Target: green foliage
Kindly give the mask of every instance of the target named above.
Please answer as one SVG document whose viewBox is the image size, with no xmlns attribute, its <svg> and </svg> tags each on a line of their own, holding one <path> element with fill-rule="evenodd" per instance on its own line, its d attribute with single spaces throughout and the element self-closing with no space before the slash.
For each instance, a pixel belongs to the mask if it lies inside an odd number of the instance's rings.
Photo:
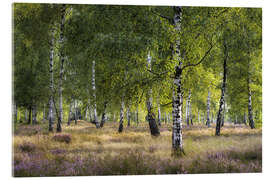
<svg viewBox="0 0 270 180">
<path fill-rule="evenodd" d="M 176 38 L 180 37 L 180 45 L 183 66 L 198 63 L 205 55 L 209 48 L 213 46 L 210 52 L 199 65 L 187 67 L 183 72 L 182 87 L 184 95 L 184 105 L 189 91 L 191 89 L 192 115 L 196 118 L 199 110 L 201 115 L 206 111 L 207 93 L 211 92 L 211 114 L 217 114 L 222 77 L 223 48 L 222 44 L 225 38 L 229 46 L 228 73 L 226 96 L 226 106 L 231 120 L 237 114 L 242 117 L 247 110 L 248 95 L 247 90 L 247 77 L 251 78 L 250 86 L 252 93 L 252 99 L 255 122 L 260 125 L 262 120 L 262 46 L 261 9 L 251 8 L 187 7 L 183 7 L 183 14 L 180 33 L 176 34 L 172 24 L 168 19 L 173 18 L 173 8 L 158 6 L 129 6 L 107 5 L 67 5 L 64 28 L 64 52 L 65 56 L 63 89 L 64 101 L 64 116 L 67 120 L 69 109 L 69 105 L 73 98 L 78 100 L 80 109 L 85 112 L 89 98 L 91 106 L 94 100 L 92 86 L 92 60 L 96 62 L 96 99 L 98 114 L 102 114 L 104 110 L 104 104 L 108 102 L 107 109 L 108 116 L 119 112 L 122 95 L 126 104 L 134 113 L 138 104 L 141 116 L 146 112 L 146 92 L 151 88 L 153 92 L 153 107 L 156 112 L 160 102 L 162 113 L 171 112 L 172 90 L 176 63 L 172 56 L 173 44 Z M 14 3 L 13 8 L 14 65 L 13 69 L 14 99 L 19 108 L 26 108 L 35 104 L 41 107 L 48 103 L 50 93 L 49 86 L 49 65 L 50 42 L 53 37 L 56 43 L 53 49 L 55 53 L 53 70 L 55 90 L 53 93 L 57 108 L 58 97 L 56 93 L 58 88 L 59 60 L 59 42 L 60 4 L 26 4 Z M 152 58 L 151 73 L 147 67 L 147 56 L 149 52 Z"/>
</svg>

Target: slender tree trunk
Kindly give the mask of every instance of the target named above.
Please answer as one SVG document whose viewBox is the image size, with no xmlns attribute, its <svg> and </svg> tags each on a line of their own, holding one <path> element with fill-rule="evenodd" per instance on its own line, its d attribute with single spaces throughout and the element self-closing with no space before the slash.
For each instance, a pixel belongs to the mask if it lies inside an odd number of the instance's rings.
<svg viewBox="0 0 270 180">
<path fill-rule="evenodd" d="M 127 125 L 129 128 L 130 124 L 130 113 L 129 104 L 127 107 L 127 113 L 126 111 L 127 115 L 127 121 L 128 123 Z"/>
<path fill-rule="evenodd" d="M 63 47 L 64 43 L 64 33 L 65 15 L 65 10 L 66 12 L 65 4 L 63 4 L 61 8 L 61 15 L 60 32 L 60 57 L 59 55 L 60 61 L 60 67 L 59 84 L 59 115 L 57 123 L 57 132 L 61 132 L 62 130 L 61 124 L 63 120 L 63 99 L 62 95 L 63 87 L 62 83 L 63 83 L 64 64 L 64 59 L 65 61 L 64 55 L 64 51 Z"/>
<path fill-rule="evenodd" d="M 227 62 L 228 54 L 227 45 L 224 39 L 224 56 L 225 54 L 223 65 L 223 80 L 221 92 L 221 96 L 219 104 L 219 110 L 217 116 L 216 127 L 216 131 L 215 135 L 218 136 L 220 135 L 221 124 L 221 120 L 222 112 L 224 109 L 224 100 L 226 84 L 227 68 Z"/>
<path fill-rule="evenodd" d="M 200 124 L 200 113 L 198 109 L 198 124 Z"/>
<path fill-rule="evenodd" d="M 244 112 L 244 118 L 243 122 L 246 126 L 247 123 L 246 118 L 246 112 Z"/>
<path fill-rule="evenodd" d="M 28 114 L 27 108 L 25 108 L 25 122 L 27 122 L 27 118 Z"/>
<path fill-rule="evenodd" d="M 77 106 L 76 99 L 74 99 L 74 119 L 76 126 L 77 124 L 78 117 L 77 114 L 78 116 L 77 111 Z"/>
<path fill-rule="evenodd" d="M 224 107 L 222 119 L 221 123 L 221 127 L 225 126 L 224 125 L 225 117 L 226 113 L 225 109 L 226 111 L 226 107 L 225 94 L 224 97 Z"/>
<path fill-rule="evenodd" d="M 211 93 L 209 89 L 208 91 L 207 105 L 207 119 L 206 124 L 208 127 L 209 129 L 210 125 L 210 97 Z"/>
<path fill-rule="evenodd" d="M 166 125 L 167 123 L 167 116 L 165 111 L 164 113 L 164 121 Z"/>
<path fill-rule="evenodd" d="M 35 105 L 33 105 L 32 110 L 32 123 L 33 125 L 37 124 L 37 118 L 36 120 L 37 114 L 37 106 Z"/>
<path fill-rule="evenodd" d="M 175 66 L 175 70 L 174 83 L 175 88 L 173 88 L 173 102 L 172 107 L 173 105 L 173 112 L 172 110 L 173 116 L 173 121 L 172 138 L 172 142 L 173 154 L 178 155 L 184 153 L 183 143 L 182 136 L 182 100 L 183 102 L 182 93 L 182 85 L 181 81 L 182 77 L 182 65 L 180 49 L 180 36 L 178 35 L 176 39 L 175 48 L 174 47 L 173 58 L 178 61 L 178 65 Z M 181 7 L 174 7 L 174 16 L 173 20 L 174 24 L 174 28 L 177 35 L 181 30 L 182 9 Z"/>
<path fill-rule="evenodd" d="M 138 105 L 137 103 L 136 110 L 136 114 L 137 126 L 139 125 L 139 116 L 138 109 Z"/>
<path fill-rule="evenodd" d="M 191 92 L 189 89 L 189 93 L 186 104 L 186 121 L 188 127 L 190 123 L 190 102 L 191 96 Z"/>
<path fill-rule="evenodd" d="M 99 124 L 97 115 L 97 111 L 96 98 L 96 91 L 95 76 L 95 61 L 91 62 L 93 63 L 92 66 L 92 84 L 93 92 L 94 104 L 93 102 L 94 108 L 94 122 L 96 126 L 96 128 L 99 128 Z"/>
<path fill-rule="evenodd" d="M 106 114 L 107 102 L 104 102 L 104 110 L 102 114 L 102 119 L 101 120 L 100 127 L 102 128 L 105 122 L 106 118 Z"/>
<path fill-rule="evenodd" d="M 70 125 L 72 117 L 72 110 L 73 102 L 72 101 L 70 102 L 69 115 L 67 125 Z"/>
<path fill-rule="evenodd" d="M 93 121 L 92 114 L 92 110 L 90 102 L 90 99 L 88 99 L 88 107 L 89 117 L 89 121 L 92 122 Z"/>
<path fill-rule="evenodd" d="M 120 118 L 118 132 L 121 133 L 122 133 L 123 129 L 123 125 L 124 115 L 124 98 L 122 97 L 121 103 L 120 114 Z"/>
<path fill-rule="evenodd" d="M 186 120 L 186 125 L 189 126 L 188 115 L 188 98 L 187 96 L 186 103 L 186 112 L 185 116 Z"/>
<path fill-rule="evenodd" d="M 253 116 L 252 105 L 252 96 L 250 88 L 250 79 L 248 76 L 248 111 L 249 125 L 251 129 L 254 129 L 255 127 Z"/>
<path fill-rule="evenodd" d="M 85 112 L 85 116 L 84 120 L 87 121 L 88 115 L 88 103 L 86 106 Z"/>
<path fill-rule="evenodd" d="M 44 104 L 43 109 L 43 122 L 45 122 L 46 118 L 46 104 Z"/>
<path fill-rule="evenodd" d="M 192 104 L 191 99 L 189 105 L 190 103 L 189 107 L 190 106 L 189 110 L 189 114 L 190 124 L 193 125 L 192 112 Z"/>
<path fill-rule="evenodd" d="M 31 124 L 31 116 L 32 110 L 32 106 L 27 107 L 29 108 L 28 120 L 28 124 Z"/>
<path fill-rule="evenodd" d="M 15 102 L 13 105 L 13 117 L 14 123 L 17 123 L 17 106 Z"/>
<path fill-rule="evenodd" d="M 50 91 L 49 108 L 49 115 L 48 119 L 49 123 L 49 132 L 52 132 L 53 130 L 54 115 L 53 110 L 53 105 L 54 101 L 53 103 L 54 86 L 53 75 L 54 53 L 54 30 L 52 30 L 52 35 L 50 45 L 50 64 L 49 62 L 50 68 L 49 70 L 50 74 Z"/>
<path fill-rule="evenodd" d="M 152 88 L 148 91 L 147 96 L 147 108 L 148 112 L 147 117 L 149 125 L 150 131 L 152 136 L 159 136 L 160 134 L 158 126 L 156 122 L 155 116 L 153 112 L 152 105 Z M 147 59 L 148 63 L 148 67 L 151 71 L 151 58 L 150 53 L 149 51 Z"/>
<path fill-rule="evenodd" d="M 160 105 L 159 98 L 157 102 L 158 104 L 158 125 L 161 126 L 161 114 Z"/>
</svg>

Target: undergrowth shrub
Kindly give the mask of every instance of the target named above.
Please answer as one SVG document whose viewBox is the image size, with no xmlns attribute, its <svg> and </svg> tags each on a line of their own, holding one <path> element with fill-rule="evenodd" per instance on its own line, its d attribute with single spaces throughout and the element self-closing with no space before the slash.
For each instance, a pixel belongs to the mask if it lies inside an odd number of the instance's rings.
<svg viewBox="0 0 270 180">
<path fill-rule="evenodd" d="M 23 152 L 29 152 L 27 153 L 35 151 L 36 147 L 35 144 L 28 142 L 23 142 L 23 143 L 19 145 L 19 149 Z"/>
<path fill-rule="evenodd" d="M 55 135 L 54 135 L 52 139 L 55 141 L 59 142 L 63 142 L 67 143 L 67 144 L 71 142 L 71 136 L 68 134 L 57 134 Z"/>
</svg>

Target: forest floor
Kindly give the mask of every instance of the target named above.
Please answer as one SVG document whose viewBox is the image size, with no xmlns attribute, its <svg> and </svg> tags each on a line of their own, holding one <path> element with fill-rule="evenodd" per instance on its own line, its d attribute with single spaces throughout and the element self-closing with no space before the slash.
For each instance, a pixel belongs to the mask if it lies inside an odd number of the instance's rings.
<svg viewBox="0 0 270 180">
<path fill-rule="evenodd" d="M 70 127 L 64 124 L 62 134 L 52 133 L 48 133 L 47 124 L 33 125 L 20 125 L 14 129 L 13 144 L 13 166 L 14 176 L 73 176 L 106 175 L 167 174 L 190 173 L 227 173 L 250 172 L 262 172 L 262 133 L 261 129 L 257 129 L 251 130 L 248 126 L 242 125 L 233 125 L 227 124 L 222 128 L 220 137 L 214 137 L 215 130 L 214 126 L 208 128 L 204 126 L 196 125 L 189 127 L 184 127 L 183 136 L 185 155 L 177 158 L 171 156 L 171 125 L 162 124 L 160 128 L 161 135 L 158 137 L 151 137 L 147 122 L 129 127 L 124 126 L 124 132 L 120 134 L 117 132 L 118 128 L 118 123 L 107 122 L 102 129 L 96 129 L 94 125 L 85 121 L 79 121 L 75 126 L 73 121 Z"/>
</svg>

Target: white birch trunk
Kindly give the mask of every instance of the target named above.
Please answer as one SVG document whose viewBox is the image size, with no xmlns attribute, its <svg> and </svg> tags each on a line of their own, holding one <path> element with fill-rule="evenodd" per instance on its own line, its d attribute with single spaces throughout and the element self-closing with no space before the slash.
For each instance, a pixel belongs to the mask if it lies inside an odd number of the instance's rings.
<svg viewBox="0 0 270 180">
<path fill-rule="evenodd" d="M 255 128 L 253 117 L 252 105 L 252 101 L 251 92 L 249 88 L 248 95 L 248 110 L 249 124 L 252 130 L 253 129 Z"/>
<path fill-rule="evenodd" d="M 246 125 L 247 124 L 246 117 L 246 112 L 244 112 L 244 124 Z"/>
<path fill-rule="evenodd" d="M 32 112 L 32 124 L 37 124 L 37 118 L 36 120 L 37 114 L 37 106 L 35 105 L 33 105 Z"/>
<path fill-rule="evenodd" d="M 181 82 L 182 74 L 182 65 L 180 49 L 180 36 L 178 35 L 176 39 L 175 46 L 175 50 L 173 54 L 173 58 L 179 63 L 175 66 L 175 73 L 174 82 L 175 88 L 173 88 L 173 111 L 172 109 L 173 117 L 173 121 L 172 140 L 172 147 L 176 155 L 177 154 L 181 153 L 180 154 L 184 152 L 183 146 L 182 133 L 182 106 L 183 102 L 182 93 L 182 86 Z M 181 30 L 182 9 L 181 7 L 173 7 L 174 9 L 174 19 L 173 17 L 174 28 L 177 35 Z"/>
<path fill-rule="evenodd" d="M 128 125 L 127 125 L 129 128 L 130 124 L 130 113 L 129 104 L 127 107 L 127 111 L 126 114 L 127 112 L 127 117 Z"/>
<path fill-rule="evenodd" d="M 121 101 L 120 116 L 119 127 L 118 131 L 120 134 L 123 130 L 123 126 L 124 114 L 124 98 L 122 97 Z"/>
<path fill-rule="evenodd" d="M 158 101 L 158 125 L 161 126 L 161 116 L 160 103 L 158 99 Z"/>
<path fill-rule="evenodd" d="M 49 123 L 49 131 L 52 132 L 53 130 L 54 115 L 53 110 L 53 99 L 54 87 L 53 72 L 54 56 L 54 32 L 52 29 L 52 35 L 50 45 L 50 64 L 49 62 L 50 68 L 49 70 L 50 74 L 50 92 L 49 109 L 49 115 L 48 119 Z"/>
<path fill-rule="evenodd" d="M 72 110 L 73 102 L 71 100 L 70 105 L 69 112 L 68 123 L 66 124 L 70 125 L 72 117 Z"/>
<path fill-rule="evenodd" d="M 60 46 L 60 56 L 59 54 L 60 62 L 60 67 L 59 84 L 59 115 L 57 123 L 57 132 L 61 132 L 62 130 L 61 124 L 63 120 L 63 98 L 62 94 L 63 88 L 62 82 L 63 84 L 64 63 L 64 48 L 63 50 L 64 42 L 64 33 L 65 15 L 65 11 L 66 9 L 64 3 L 61 8 L 61 15 L 60 32 L 60 38 L 59 42 Z"/>
<path fill-rule="evenodd" d="M 27 122 L 27 116 L 28 118 L 27 114 L 28 115 L 27 111 L 27 107 L 25 110 L 25 122 Z"/>
<path fill-rule="evenodd" d="M 95 76 L 95 60 L 93 60 L 92 63 L 93 63 L 92 66 L 92 82 L 93 94 L 94 104 L 93 102 L 94 110 L 93 108 L 94 114 L 94 123 L 95 123 L 97 128 L 99 128 L 99 124 L 97 115 L 97 111 L 96 98 L 96 91 Z"/>
<path fill-rule="evenodd" d="M 147 111 L 148 109 L 147 119 L 148 121 L 151 134 L 151 135 L 155 136 L 159 136 L 160 134 L 160 132 L 157 124 L 155 118 L 155 116 L 152 109 L 152 101 L 153 103 L 152 96 L 152 89 L 151 87 L 147 94 Z M 147 63 L 148 61 L 147 65 L 149 69 L 150 71 L 151 69 L 151 59 L 152 59 L 150 55 L 150 52 L 148 52 Z"/>
<path fill-rule="evenodd" d="M 210 126 L 210 90 L 208 90 L 207 104 L 207 120 L 206 124 L 209 128 Z"/>
<path fill-rule="evenodd" d="M 89 120 L 87 119 L 88 117 L 88 106 L 87 104 L 85 111 L 85 119 L 84 117 L 85 121 Z"/>
<path fill-rule="evenodd" d="M 191 92 L 189 89 L 189 94 L 187 100 L 187 104 L 186 102 L 187 106 L 187 110 L 186 117 L 187 124 L 189 127 L 190 119 L 190 106 L 191 96 Z"/>
<path fill-rule="evenodd" d="M 93 120 L 92 114 L 92 110 L 90 102 L 90 97 L 88 100 L 88 107 L 89 117 L 89 121 L 92 122 Z"/>
</svg>

